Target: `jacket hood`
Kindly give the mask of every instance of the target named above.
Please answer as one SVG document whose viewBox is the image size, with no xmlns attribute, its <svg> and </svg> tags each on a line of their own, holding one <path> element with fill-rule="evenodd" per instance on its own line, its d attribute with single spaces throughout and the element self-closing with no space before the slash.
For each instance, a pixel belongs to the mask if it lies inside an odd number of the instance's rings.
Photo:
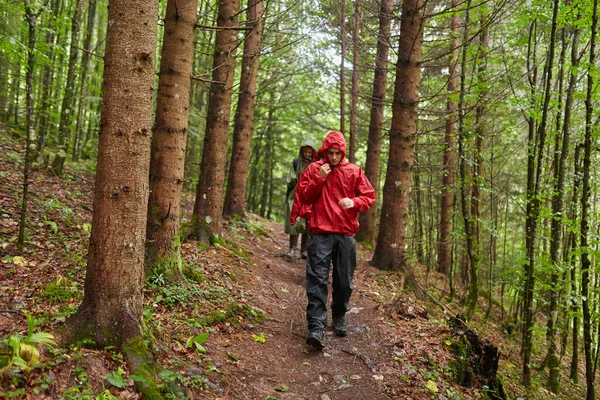
<svg viewBox="0 0 600 400">
<path fill-rule="evenodd" d="M 317 149 L 315 144 L 313 140 L 309 139 L 307 139 L 303 141 L 298 151 L 299 151 L 299 159 L 303 159 L 302 150 L 303 147 L 311 147 L 316 154 Z"/>
<path fill-rule="evenodd" d="M 324 139 L 322 147 L 315 154 L 314 159 L 318 160 L 321 158 L 327 159 L 326 153 L 328 149 L 333 148 L 341 151 L 342 155 L 340 162 L 344 161 L 346 153 L 346 142 L 344 136 L 341 132 L 337 131 L 330 131 Z"/>
</svg>

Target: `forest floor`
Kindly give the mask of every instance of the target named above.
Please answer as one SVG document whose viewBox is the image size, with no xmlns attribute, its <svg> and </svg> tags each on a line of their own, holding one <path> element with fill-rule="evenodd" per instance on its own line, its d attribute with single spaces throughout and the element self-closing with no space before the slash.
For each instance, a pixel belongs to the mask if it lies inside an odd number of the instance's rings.
<svg viewBox="0 0 600 400">
<path fill-rule="evenodd" d="M 283 257 L 288 239 L 280 224 L 250 214 L 246 220 L 227 222 L 221 245 L 202 249 L 195 241 L 182 244 L 183 260 L 193 273 L 184 281 L 172 285 L 158 276 L 149 278 L 145 290 L 144 324 L 147 338 L 152 347 L 161 370 L 157 377 L 164 397 L 176 399 L 481 399 L 487 398 L 481 383 L 476 380 L 471 388 L 455 384 L 455 357 L 450 350 L 457 339 L 446 320 L 460 307 L 457 302 L 443 305 L 441 299 L 445 280 L 436 273 L 426 274 L 424 267 L 413 265 L 416 278 L 432 295 L 417 300 L 403 273 L 378 271 L 367 264 L 373 253 L 359 245 L 354 291 L 348 315 L 349 336 L 338 338 L 328 327 L 323 351 L 314 351 L 306 345 L 304 261 L 286 262 Z M 122 356 L 112 348 L 94 349 L 93 343 L 63 344 L 55 329 L 76 310 L 82 298 L 91 219 L 93 172 L 71 164 L 62 180 L 38 169 L 32 176 L 27 246 L 20 251 L 15 247 L 22 179 L 22 147 L 19 140 L 3 134 L 0 143 L 0 342 L 13 334 L 24 340 L 28 330 L 24 310 L 34 316 L 34 332 L 52 332 L 60 344 L 51 348 L 40 346 L 42 353 L 38 365 L 27 373 L 15 368 L 0 382 L 0 398 L 55 399 L 140 399 Z M 468 324 L 482 337 L 500 348 L 501 356 L 499 374 L 509 398 L 546 399 L 582 399 L 583 388 L 564 379 L 560 395 L 552 395 L 541 385 L 547 373 L 534 371 L 534 388 L 526 393 L 520 384 L 519 339 L 502 332 L 501 310 L 494 308 L 489 321 L 477 317 Z M 187 195 L 184 202 L 188 211 L 193 199 Z"/>
</svg>

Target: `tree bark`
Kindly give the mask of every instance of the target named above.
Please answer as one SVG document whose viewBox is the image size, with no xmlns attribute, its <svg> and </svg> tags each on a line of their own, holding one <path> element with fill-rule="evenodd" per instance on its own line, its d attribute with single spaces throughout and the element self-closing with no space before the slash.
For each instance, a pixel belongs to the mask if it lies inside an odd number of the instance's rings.
<svg viewBox="0 0 600 400">
<path fill-rule="evenodd" d="M 398 270 L 404 268 L 406 261 L 405 254 L 406 234 L 411 186 L 414 149 L 417 130 L 420 81 L 421 75 L 422 49 L 424 0 L 404 0 L 402 4 L 401 23 L 393 105 L 388 164 L 383 196 L 382 215 L 376 249 L 371 264 L 382 270 Z"/>
<path fill-rule="evenodd" d="M 88 93 L 87 84 L 87 75 L 91 54 L 89 53 L 92 41 L 97 5 L 97 0 L 90 0 L 88 7 L 88 15 L 85 35 L 83 42 L 83 50 L 81 65 L 81 69 L 79 93 L 79 98 L 77 114 L 77 119 L 75 129 L 75 133 L 72 151 L 72 159 L 76 162 L 79 158 L 82 150 L 83 134 L 83 118 L 86 113 L 83 107 L 86 102 L 84 94 Z"/>
<path fill-rule="evenodd" d="M 84 290 L 84 298 L 76 313 L 66 321 L 72 341 L 82 337 L 92 338 L 98 347 L 112 345 L 120 348 L 129 341 L 140 336 L 143 304 L 143 267 L 147 205 L 149 190 L 148 179 L 152 122 L 153 88 L 158 11 L 158 3 L 150 0 L 133 0 L 126 2 L 111 0 L 109 4 L 109 20 L 106 43 L 103 93 L 92 225 Z"/>
<path fill-rule="evenodd" d="M 341 53 L 340 76 L 340 132 L 345 133 L 345 65 L 346 43 L 346 31 L 345 27 L 346 13 L 346 0 L 341 0 L 340 17 L 340 37 Z"/>
<path fill-rule="evenodd" d="M 533 320 L 533 292 L 535 287 L 536 235 L 538 217 L 540 213 L 541 203 L 540 195 L 543 163 L 547 130 L 548 111 L 552 90 L 552 75 L 554 60 L 559 0 L 554 0 L 552 21 L 550 35 L 550 41 L 548 49 L 548 54 L 544 68 L 544 96 L 540 123 L 537 129 L 537 149 L 534 153 L 537 158 L 535 167 L 533 191 L 528 193 L 527 200 L 528 208 L 527 219 L 526 244 L 527 260 L 524 302 L 524 313 L 526 317 L 524 322 L 522 347 L 523 359 L 523 382 L 526 387 L 530 387 L 531 383 L 530 363 Z"/>
<path fill-rule="evenodd" d="M 76 89 L 75 79 L 78 54 L 79 39 L 81 19 L 84 3 L 82 0 L 76 0 L 75 5 L 75 10 L 71 22 L 71 36 L 68 66 L 66 83 L 62 101 L 59 129 L 59 140 L 60 150 L 56 155 L 52 163 L 52 171 L 58 176 L 62 176 L 64 165 L 66 159 L 71 129 L 70 125 L 73 121 Z"/>
<path fill-rule="evenodd" d="M 381 0 L 379 14 L 379 29 L 375 65 L 373 89 L 371 105 L 367 153 L 364 172 L 374 189 L 377 197 L 379 192 L 380 182 L 381 141 L 383 126 L 383 117 L 386 91 L 390 40 L 391 19 L 393 4 L 393 0 Z M 374 206 L 365 212 L 359 214 L 359 221 L 360 227 L 356 236 L 357 240 L 364 240 L 369 244 L 374 244 L 376 235 L 378 207 Z"/>
<path fill-rule="evenodd" d="M 440 210 L 440 233 L 437 264 L 438 272 L 448 275 L 450 269 L 452 244 L 451 240 L 452 224 L 452 215 L 454 192 L 454 129 L 456 117 L 455 111 L 456 105 L 451 96 L 455 93 L 457 86 L 458 72 L 457 74 L 458 50 L 459 18 L 456 12 L 451 19 L 451 33 L 452 37 L 449 56 L 449 75 L 447 85 L 448 97 L 446 101 L 446 112 L 447 114 L 445 123 L 444 146 L 442 174 L 442 190 Z M 452 9 L 458 8 L 458 0 L 452 0 Z"/>
<path fill-rule="evenodd" d="M 31 3 L 27 0 L 25 0 L 25 18 L 28 24 L 27 64 L 26 81 L 26 142 L 24 162 L 20 220 L 19 221 L 19 229 L 17 241 L 17 248 L 22 249 L 25 243 L 25 235 L 27 220 L 27 213 L 29 193 L 29 177 L 31 162 L 32 146 L 34 146 L 35 140 L 33 126 L 33 78 L 35 66 L 35 57 L 36 29 L 37 19 L 41 11 L 34 12 Z"/>
<path fill-rule="evenodd" d="M 585 102 L 586 115 L 585 120 L 585 131 L 583 165 L 581 208 L 580 238 L 581 260 L 581 277 L 582 281 L 581 288 L 583 315 L 583 325 L 586 377 L 586 400 L 591 400 L 595 399 L 592 346 L 591 327 L 592 322 L 590 309 L 589 286 L 589 277 L 592 266 L 590 258 L 590 250 L 588 246 L 590 195 L 591 190 L 590 179 L 592 143 L 592 115 L 594 107 L 592 94 L 594 86 L 594 77 L 592 69 L 588 66 L 587 77 L 587 90 Z M 596 31 L 598 24 L 598 0 L 594 0 L 590 42 L 589 43 L 589 66 L 595 66 L 595 47 Z"/>
<path fill-rule="evenodd" d="M 163 43 L 159 75 L 156 113 L 152 139 L 150 166 L 150 190 L 146 238 L 146 274 L 163 274 L 167 280 L 175 280 L 181 276 L 180 235 L 180 203 L 184 180 L 184 172 L 188 125 L 191 80 L 194 55 L 195 27 L 197 20 L 197 12 L 198 0 L 169 0 L 166 9 Z"/>
<path fill-rule="evenodd" d="M 350 120 L 349 148 L 348 155 L 348 161 L 352 163 L 356 163 L 357 137 L 357 105 L 359 94 L 359 49 L 361 16 L 362 14 L 361 8 L 359 0 L 355 0 L 355 7 L 353 37 L 353 64 L 351 97 Z"/>
<path fill-rule="evenodd" d="M 224 216 L 243 216 L 245 211 L 245 204 L 251 140 L 253 131 L 254 109 L 256 93 L 256 85 L 263 26 L 263 0 L 250 0 L 248 5 L 246 27 L 247 31 L 244 43 L 244 51 L 242 59 L 242 69 L 238 102 L 235 118 L 231 159 L 223 213 Z"/>
<path fill-rule="evenodd" d="M 222 227 L 223 194 L 227 153 L 227 146 L 229 135 L 230 109 L 235 68 L 235 52 L 237 45 L 237 32 L 234 28 L 238 27 L 239 0 L 219 0 L 218 9 L 217 26 L 221 28 L 216 33 L 212 81 L 210 87 L 210 91 L 201 165 L 193 214 L 193 227 L 192 235 L 200 241 L 213 244 L 215 237 L 221 234 Z"/>
</svg>

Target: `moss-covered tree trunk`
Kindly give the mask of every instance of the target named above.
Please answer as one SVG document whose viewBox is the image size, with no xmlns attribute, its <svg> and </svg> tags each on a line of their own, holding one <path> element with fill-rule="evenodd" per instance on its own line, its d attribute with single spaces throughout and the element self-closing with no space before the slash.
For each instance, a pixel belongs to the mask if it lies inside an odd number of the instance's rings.
<svg viewBox="0 0 600 400">
<path fill-rule="evenodd" d="M 141 334 L 143 295 L 142 289 L 147 206 L 149 188 L 148 179 L 152 122 L 153 91 L 158 10 L 158 3 L 152 0 L 133 0 L 126 2 L 111 0 L 109 4 L 109 21 L 106 42 L 104 80 L 92 225 L 84 290 L 84 298 L 77 311 L 67 322 L 71 340 L 83 337 L 91 338 L 99 346 L 113 345 L 118 348 Z"/>
<path fill-rule="evenodd" d="M 163 43 L 159 76 L 156 113 L 152 139 L 150 166 L 150 192 L 148 204 L 146 263 L 148 274 L 163 274 L 168 281 L 177 278 L 181 271 L 180 242 L 180 201 L 183 188 L 190 99 L 190 92 L 194 51 L 195 27 L 197 19 L 198 0 L 168 0 L 166 12 Z"/>
<path fill-rule="evenodd" d="M 200 172 L 196 193 L 196 197 L 193 212 L 193 230 L 192 235 L 202 242 L 211 243 L 221 233 L 222 225 L 223 196 L 227 153 L 227 146 L 229 135 L 230 109 L 235 68 L 235 53 L 237 46 L 237 29 L 238 24 L 239 0 L 218 0 L 218 10 L 217 25 L 219 29 L 216 34 L 213 64 L 213 70 L 209 101 Z"/>
<path fill-rule="evenodd" d="M 256 97 L 256 84 L 263 25 L 263 0 L 250 0 L 248 5 L 246 27 L 246 35 L 242 60 L 242 68 L 238 101 L 234 124 L 233 143 L 226 195 L 223 212 L 223 216 L 244 215 L 251 141 L 253 130 L 255 95 Z"/>
<path fill-rule="evenodd" d="M 377 246 L 371 264 L 378 268 L 385 270 L 395 270 L 403 268 L 405 263 L 405 248 L 412 175 L 413 159 L 417 129 L 419 93 L 421 73 L 424 4 L 424 0 L 404 0 L 402 4 L 401 23 L 394 95 L 387 171 L 383 194 L 383 201 Z"/>
</svg>

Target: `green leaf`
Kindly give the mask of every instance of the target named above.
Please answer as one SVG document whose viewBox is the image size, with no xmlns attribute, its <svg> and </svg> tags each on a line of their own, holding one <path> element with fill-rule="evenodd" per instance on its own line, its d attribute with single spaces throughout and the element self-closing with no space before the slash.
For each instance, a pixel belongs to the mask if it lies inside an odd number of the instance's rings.
<svg viewBox="0 0 600 400">
<path fill-rule="evenodd" d="M 106 377 L 109 383 L 118 388 L 123 389 L 127 387 L 125 380 L 121 374 L 122 374 L 120 367 L 118 370 L 107 374 Z"/>
<path fill-rule="evenodd" d="M 260 335 L 256 335 L 252 334 L 252 338 L 257 342 L 262 343 L 266 343 L 266 340 L 263 333 L 258 334 Z"/>
<path fill-rule="evenodd" d="M 130 380 L 131 379 L 135 382 L 142 383 L 140 384 L 146 385 L 150 382 L 148 380 L 146 377 L 137 375 L 133 374 L 135 375 L 129 375 Z"/>
<path fill-rule="evenodd" d="M 427 389 L 428 389 L 434 394 L 438 392 L 439 390 L 435 382 L 431 380 L 428 380 L 426 384 Z"/>
<path fill-rule="evenodd" d="M 275 391 L 280 392 L 286 392 L 290 389 L 285 385 L 283 383 L 281 386 L 274 388 Z"/>
<path fill-rule="evenodd" d="M 233 354 L 228 352 L 227 354 L 230 359 L 234 361 L 238 361 L 238 358 L 234 355 Z"/>
</svg>

